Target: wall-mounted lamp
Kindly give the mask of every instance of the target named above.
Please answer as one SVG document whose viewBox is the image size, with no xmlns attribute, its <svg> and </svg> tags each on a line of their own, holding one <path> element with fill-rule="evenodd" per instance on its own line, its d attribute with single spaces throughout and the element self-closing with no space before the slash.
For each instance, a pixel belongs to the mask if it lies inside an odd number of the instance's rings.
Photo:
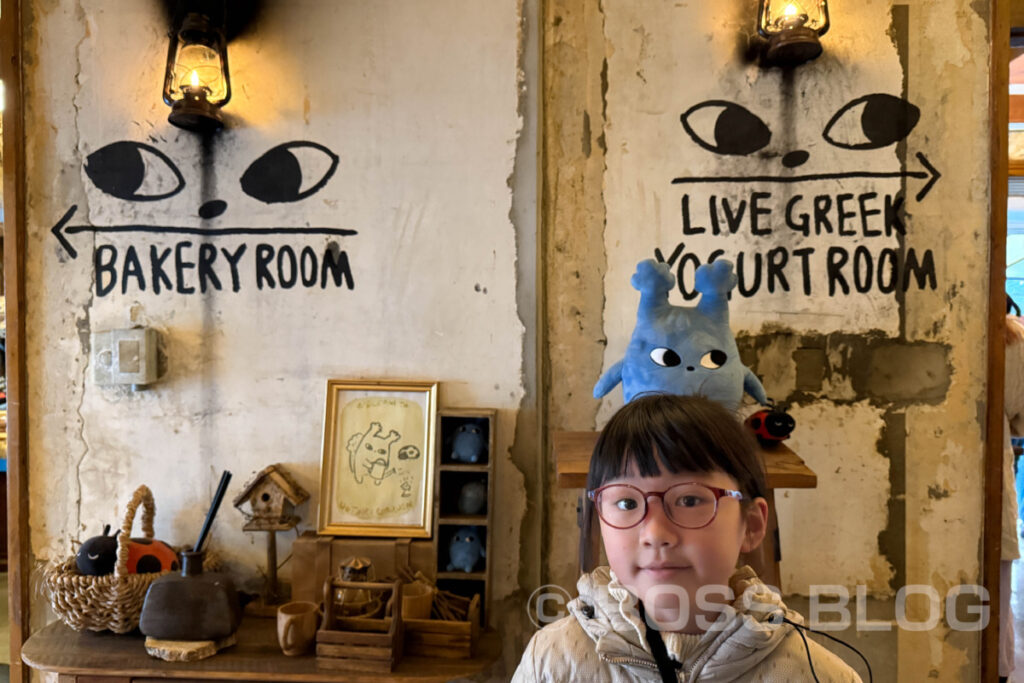
<svg viewBox="0 0 1024 683">
<path fill-rule="evenodd" d="M 758 32 L 769 41 L 766 56 L 768 61 L 782 65 L 795 65 L 817 58 L 823 50 L 818 37 L 827 32 L 830 26 L 827 0 L 760 0 Z"/>
<path fill-rule="evenodd" d="M 205 13 L 189 12 L 185 16 L 179 29 L 170 36 L 163 93 L 164 102 L 172 107 L 168 120 L 175 126 L 198 132 L 213 132 L 223 127 L 220 110 L 229 100 L 231 95 L 225 34 L 222 26 L 215 24 Z"/>
</svg>

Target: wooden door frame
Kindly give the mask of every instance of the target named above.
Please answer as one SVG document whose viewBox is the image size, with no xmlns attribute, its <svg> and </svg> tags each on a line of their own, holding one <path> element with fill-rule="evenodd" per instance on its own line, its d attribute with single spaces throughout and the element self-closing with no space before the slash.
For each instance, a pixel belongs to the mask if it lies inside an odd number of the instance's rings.
<svg viewBox="0 0 1024 683">
<path fill-rule="evenodd" d="M 29 670 L 21 663 L 21 648 L 29 633 L 29 582 L 31 570 L 28 517 L 28 499 L 26 384 L 24 263 L 25 243 L 25 214 L 24 129 L 22 53 L 22 0 L 0 0 L 0 76 L 6 89 L 3 116 L 3 226 L 4 290 L 6 301 L 6 342 L 8 417 L 7 427 L 8 433 L 8 515 L 10 662 L 10 681 L 20 683 L 29 679 Z"/>
<path fill-rule="evenodd" d="M 982 550 L 982 580 L 989 593 L 990 618 L 982 634 L 981 649 L 981 681 L 996 681 L 998 676 L 998 662 L 1000 611 L 1000 580 L 1003 479 L 1003 439 L 1005 340 L 1005 274 L 1008 185 L 1009 71 L 1010 3 L 1003 0 L 990 0 L 990 55 L 989 88 L 991 168 L 990 185 L 991 200 L 990 233 L 987 399 L 984 471 L 985 483 L 984 524 Z"/>
</svg>

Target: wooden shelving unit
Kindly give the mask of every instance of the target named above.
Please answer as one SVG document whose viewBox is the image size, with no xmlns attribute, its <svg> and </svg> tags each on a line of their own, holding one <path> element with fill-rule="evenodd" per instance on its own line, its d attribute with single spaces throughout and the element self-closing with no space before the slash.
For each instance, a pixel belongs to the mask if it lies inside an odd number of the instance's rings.
<svg viewBox="0 0 1024 683">
<path fill-rule="evenodd" d="M 494 452 L 496 411 L 487 409 L 441 409 L 439 415 L 434 510 L 434 540 L 436 551 L 437 584 L 439 588 L 469 597 L 478 592 L 482 596 L 481 623 L 486 626 L 491 600 L 491 582 L 492 540 L 491 527 L 494 485 Z M 483 536 L 484 557 L 480 558 L 470 573 L 460 570 L 448 571 L 450 542 L 456 531 L 470 526 Z M 475 463 L 456 460 L 452 457 L 454 439 L 458 428 L 468 426 L 479 427 L 485 447 L 480 459 Z M 474 482 L 482 484 L 486 491 L 486 501 L 482 509 L 471 514 L 459 510 L 459 499 L 463 487 Z"/>
</svg>

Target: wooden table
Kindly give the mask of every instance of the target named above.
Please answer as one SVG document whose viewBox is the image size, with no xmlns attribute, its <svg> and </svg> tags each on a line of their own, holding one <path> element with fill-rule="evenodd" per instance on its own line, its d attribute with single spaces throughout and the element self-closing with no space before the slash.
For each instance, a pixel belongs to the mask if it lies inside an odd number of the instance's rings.
<svg viewBox="0 0 1024 683">
<path fill-rule="evenodd" d="M 500 657 L 500 642 L 498 634 L 492 631 L 482 632 L 475 659 L 463 660 L 411 657 L 403 658 L 390 675 L 318 670 L 314 655 L 287 657 L 278 648 L 275 620 L 246 617 L 237 633 L 238 643 L 210 658 L 195 662 L 167 662 L 150 657 L 145 651 L 141 635 L 118 635 L 111 633 L 76 632 L 61 622 L 54 622 L 35 633 L 23 644 L 22 658 L 28 666 L 41 671 L 58 673 L 58 683 L 138 683 L 174 679 L 196 681 L 311 682 L 344 681 L 348 683 L 365 683 L 381 681 L 440 682 L 480 673 Z"/>
<path fill-rule="evenodd" d="M 760 547 L 754 551 L 741 556 L 741 560 L 754 568 L 765 583 L 780 588 L 779 562 L 781 558 L 774 494 L 776 488 L 816 488 L 817 476 L 798 455 L 783 443 L 773 448 L 759 450 L 766 469 L 768 490 L 766 498 L 768 503 L 769 513 L 768 531 Z M 557 481 L 560 488 L 585 488 L 590 459 L 599 432 L 554 432 L 553 437 L 553 446 L 556 462 Z M 581 571 L 590 571 L 596 564 L 600 549 L 600 539 L 592 536 L 581 567 Z"/>
</svg>

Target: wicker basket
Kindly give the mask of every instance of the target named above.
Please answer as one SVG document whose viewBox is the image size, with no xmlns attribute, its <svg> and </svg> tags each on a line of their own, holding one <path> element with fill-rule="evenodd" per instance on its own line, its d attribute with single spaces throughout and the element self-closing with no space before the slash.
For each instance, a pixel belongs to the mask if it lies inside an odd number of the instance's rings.
<svg viewBox="0 0 1024 683">
<path fill-rule="evenodd" d="M 142 529 L 145 538 L 152 539 L 154 535 L 153 524 L 155 509 L 152 493 L 144 484 L 135 491 L 126 511 L 120 532 L 117 536 L 117 558 L 113 574 L 98 576 L 84 575 L 78 572 L 75 557 L 50 564 L 44 572 L 44 582 L 49 594 L 51 607 L 61 620 L 77 631 L 87 630 L 96 631 L 110 630 L 116 633 L 125 633 L 135 629 L 138 625 L 144 599 L 149 587 L 154 580 L 170 572 L 135 574 L 127 572 L 128 550 L 134 518 L 140 502 L 143 506 Z"/>
</svg>

